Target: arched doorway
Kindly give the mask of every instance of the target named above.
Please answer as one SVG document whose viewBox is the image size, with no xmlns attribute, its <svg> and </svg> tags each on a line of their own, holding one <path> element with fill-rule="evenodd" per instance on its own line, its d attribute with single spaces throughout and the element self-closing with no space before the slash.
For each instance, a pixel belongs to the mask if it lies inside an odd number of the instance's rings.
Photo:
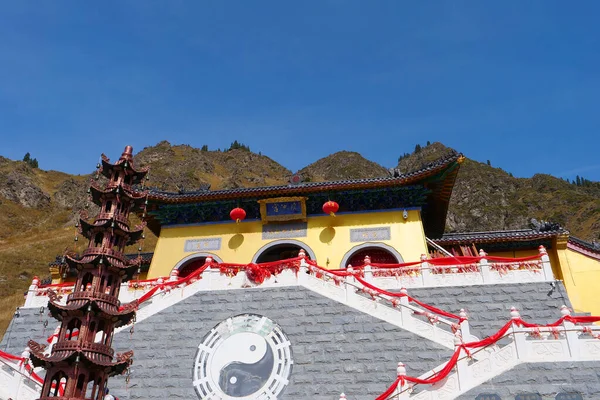
<svg viewBox="0 0 600 400">
<path fill-rule="evenodd" d="M 222 261 L 219 257 L 213 254 L 209 253 L 195 253 L 181 260 L 177 264 L 173 269 L 178 270 L 178 274 L 179 278 L 183 278 L 188 276 L 199 268 L 204 265 L 207 257 L 211 256 L 215 262 L 221 263 Z"/>
<path fill-rule="evenodd" d="M 297 257 L 300 250 L 302 249 L 305 251 L 307 258 L 315 260 L 314 252 L 305 244 L 296 240 L 278 240 L 270 243 L 262 247 L 254 256 L 252 262 L 255 263 L 261 263 L 272 262 Z"/>
<path fill-rule="evenodd" d="M 340 268 L 346 268 L 349 264 L 355 266 L 363 265 L 365 256 L 369 256 L 371 259 L 371 263 L 386 264 L 394 264 L 403 262 L 402 256 L 391 246 L 380 243 L 366 243 L 355 247 L 348 252 L 344 257 L 341 264 Z"/>
</svg>

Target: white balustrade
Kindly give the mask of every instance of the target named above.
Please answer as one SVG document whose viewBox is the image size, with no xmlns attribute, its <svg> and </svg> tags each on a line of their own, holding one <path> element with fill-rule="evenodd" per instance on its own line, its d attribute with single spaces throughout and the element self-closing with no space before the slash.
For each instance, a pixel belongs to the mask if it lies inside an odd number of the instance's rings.
<svg viewBox="0 0 600 400">
<path fill-rule="evenodd" d="M 26 371 L 24 367 L 17 362 L 8 361 L 0 358 L 0 399 L 4 399 L 33 400 L 39 398 L 39 394 L 41 390 L 42 385 L 30 377 L 29 372 Z"/>
</svg>

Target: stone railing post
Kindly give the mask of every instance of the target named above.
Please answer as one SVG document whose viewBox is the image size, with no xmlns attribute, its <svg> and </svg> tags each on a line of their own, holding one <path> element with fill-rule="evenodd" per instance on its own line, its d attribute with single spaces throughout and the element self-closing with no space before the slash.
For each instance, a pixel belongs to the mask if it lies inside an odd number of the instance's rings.
<svg viewBox="0 0 600 400">
<path fill-rule="evenodd" d="M 351 264 L 348 264 L 346 271 L 350 274 L 345 277 L 346 301 L 346 302 L 350 302 L 352 298 L 355 294 L 355 288 L 353 285 L 356 281 L 353 274 L 354 270 Z"/>
<path fill-rule="evenodd" d="M 425 287 L 429 286 L 430 282 L 430 278 L 431 272 L 429 263 L 427 261 L 427 256 L 426 254 L 422 254 L 420 258 L 421 262 L 421 274 L 423 286 Z"/>
<path fill-rule="evenodd" d="M 177 269 L 173 269 L 170 274 L 169 279 L 170 282 L 175 281 L 177 281 L 179 278 L 179 271 Z"/>
<path fill-rule="evenodd" d="M 400 298 L 400 310 L 401 314 L 402 322 L 404 326 L 408 326 L 410 323 L 412 316 L 412 312 L 409 308 L 409 300 L 408 296 L 407 289 L 403 287 L 400 291 L 400 293 L 404 295 Z"/>
<path fill-rule="evenodd" d="M 541 258 L 542 268 L 545 280 L 548 281 L 553 281 L 555 280 L 550 261 L 546 248 L 542 245 L 539 246 L 539 251 Z"/>
<path fill-rule="evenodd" d="M 471 334 L 470 333 L 470 328 L 468 320 L 468 316 L 465 310 L 464 309 L 460 309 L 459 316 L 460 316 L 462 320 L 459 325 L 460 325 L 460 330 L 463 338 L 470 338 Z"/>
<path fill-rule="evenodd" d="M 21 354 L 21 358 L 24 360 L 20 363 L 19 367 L 22 373 L 25 374 L 29 374 L 27 366 L 31 367 L 30 364 L 30 348 L 28 347 L 27 346 Z"/>
<path fill-rule="evenodd" d="M 346 395 L 343 393 L 341 393 L 339 399 L 340 400 L 347 400 Z"/>
<path fill-rule="evenodd" d="M 570 357 L 575 359 L 579 357 L 580 353 L 580 348 L 578 334 L 575 330 L 575 324 L 572 322 L 563 319 L 563 326 L 565 330 L 565 336 Z M 560 313 L 563 318 L 571 315 L 571 310 L 565 305 L 560 306 Z"/>
<path fill-rule="evenodd" d="M 364 257 L 364 280 L 370 283 L 373 283 L 373 275 L 370 255 L 369 257 L 368 255 Z"/>
<path fill-rule="evenodd" d="M 516 307 L 511 307 L 510 312 L 512 323 L 512 332 L 516 350 L 516 355 L 518 359 L 522 359 L 527 357 L 528 353 L 527 348 L 527 343 L 525 335 L 521 332 L 516 332 L 520 328 L 517 322 L 521 317 L 519 312 Z"/>
<path fill-rule="evenodd" d="M 404 392 L 402 391 L 408 388 L 408 382 L 406 382 L 405 378 L 407 374 L 406 367 L 404 363 L 398 361 L 397 368 L 397 377 L 401 379 L 398 384 L 394 393 L 394 399 L 408 399 L 410 395 L 408 390 Z"/>
<path fill-rule="evenodd" d="M 39 278 L 36 276 L 34 276 L 28 290 L 26 300 L 24 306 L 24 307 L 28 307 L 32 305 L 34 301 L 40 282 Z"/>
<path fill-rule="evenodd" d="M 489 264 L 487 259 L 483 258 L 482 258 L 479 263 L 479 267 L 481 272 L 483 283 L 491 283 L 491 273 Z M 488 254 L 482 249 L 480 249 L 479 256 L 482 257 L 486 257 Z"/>
<path fill-rule="evenodd" d="M 468 387 L 471 380 L 471 371 L 468 364 L 468 358 L 464 358 L 463 356 L 465 352 L 462 346 L 463 342 L 462 336 L 460 331 L 456 331 L 454 335 L 454 341 L 455 351 L 459 351 L 459 358 L 456 365 L 456 369 L 460 388 L 462 389 Z"/>
</svg>

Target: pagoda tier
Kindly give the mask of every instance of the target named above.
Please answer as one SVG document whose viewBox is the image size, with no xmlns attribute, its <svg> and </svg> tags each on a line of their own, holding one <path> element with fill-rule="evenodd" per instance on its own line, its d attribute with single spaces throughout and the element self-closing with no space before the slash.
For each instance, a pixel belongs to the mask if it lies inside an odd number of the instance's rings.
<svg viewBox="0 0 600 400">
<path fill-rule="evenodd" d="M 111 215 L 107 214 L 101 218 L 99 215 L 93 223 L 88 222 L 83 218 L 80 219 L 80 223 L 79 232 L 85 237 L 90 240 L 95 240 L 98 233 L 102 233 L 107 229 L 111 228 L 116 235 L 124 239 L 125 246 L 127 246 L 135 243 L 142 237 L 145 224 L 138 225 L 134 229 L 130 229 L 126 221 L 119 220 L 118 215 Z"/>
<path fill-rule="evenodd" d="M 143 261 L 143 257 L 138 257 L 132 259 L 126 256 L 121 252 L 111 249 L 105 249 L 101 247 L 88 247 L 79 258 L 71 255 L 65 255 L 65 261 L 69 269 L 75 269 L 80 273 L 91 272 L 95 268 L 99 268 L 104 265 L 106 270 L 110 272 L 117 272 L 120 283 L 126 282 L 134 277 Z M 105 292 L 99 288 L 99 293 Z"/>
<path fill-rule="evenodd" d="M 114 181 L 115 176 L 119 176 L 117 171 L 122 170 L 125 172 L 124 177 L 126 181 L 122 182 L 126 185 L 133 185 L 141 183 L 148 172 L 149 168 L 147 167 L 139 169 L 134 168 L 132 151 L 133 152 L 132 146 L 127 146 L 119 159 L 116 163 L 111 164 L 109 159 L 106 155 L 102 154 L 102 164 L 100 170 L 103 175 L 111 181 Z"/>
<path fill-rule="evenodd" d="M 109 320 L 114 322 L 116 328 L 129 324 L 135 317 L 136 310 L 139 304 L 137 300 L 120 306 L 119 299 L 111 295 L 103 293 L 79 291 L 69 294 L 65 305 L 59 303 L 59 298 L 55 292 L 48 290 L 49 299 L 48 308 L 52 316 L 57 320 L 62 321 L 64 316 L 68 315 L 76 317 L 84 317 L 86 313 L 91 311 L 99 319 Z"/>
<path fill-rule="evenodd" d="M 89 192 L 94 203 L 99 206 L 105 206 L 101 208 L 106 212 L 106 206 L 111 206 L 107 208 L 116 208 L 115 205 L 128 203 L 134 208 L 142 208 L 146 199 L 146 194 L 135 191 L 126 185 L 111 185 L 104 189 L 100 188 L 95 182 L 91 181 Z"/>
<path fill-rule="evenodd" d="M 27 343 L 30 350 L 30 357 L 34 367 L 42 367 L 49 369 L 65 362 L 72 366 L 80 365 L 88 368 L 97 365 L 102 366 L 105 371 L 108 366 L 108 376 L 110 377 L 122 373 L 131 364 L 131 360 L 133 356 L 133 351 L 117 354 L 115 361 L 113 357 L 114 351 L 110 346 L 106 346 L 99 343 L 91 343 L 79 341 L 65 341 L 53 345 L 51 355 L 45 355 L 46 345 L 40 344 L 32 340 Z"/>
<path fill-rule="evenodd" d="M 32 363 L 37 366 L 43 366 L 47 371 L 40 399 L 53 398 L 98 400 L 102 398 L 108 377 L 123 372 L 131 364 L 133 353 L 129 352 L 119 355 L 113 360 L 114 351 L 111 347 L 114 329 L 134 321 L 137 307 L 137 301 L 122 306 L 118 299 L 121 285 L 134 275 L 142 259 L 131 260 L 122 253 L 126 246 L 134 243 L 141 237 L 144 224 L 132 230 L 129 224 L 129 212 L 145 207 L 147 194 L 143 192 L 133 192 L 132 185 L 141 181 L 148 170 L 139 171 L 134 169 L 131 146 L 127 146 L 120 159 L 114 164 L 110 164 L 104 155 L 102 171 L 109 180 L 105 188 L 100 188 L 93 183 L 89 191 L 93 200 L 100 206 L 100 212 L 91 224 L 84 212 L 80 221 L 79 230 L 89 241 L 88 246 L 81 255 L 65 254 L 64 260 L 69 267 L 77 270 L 77 276 L 72 293 L 67 297 L 66 304 L 60 304 L 57 294 L 50 291 L 48 307 L 52 316 L 61 322 L 58 338 L 49 355 L 44 354 L 45 347 L 35 342 L 30 342 Z"/>
</svg>

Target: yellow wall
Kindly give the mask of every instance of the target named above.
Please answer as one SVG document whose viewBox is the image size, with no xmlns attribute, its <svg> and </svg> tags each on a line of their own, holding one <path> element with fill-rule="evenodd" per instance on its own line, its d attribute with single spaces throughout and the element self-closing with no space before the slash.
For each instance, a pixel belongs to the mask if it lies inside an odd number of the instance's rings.
<svg viewBox="0 0 600 400">
<path fill-rule="evenodd" d="M 393 247 L 399 252 L 405 261 L 418 261 L 421 254 L 428 253 L 419 210 L 408 210 L 408 220 L 403 219 L 402 211 L 398 211 L 344 214 L 333 216 L 308 217 L 306 237 L 292 238 L 304 243 L 313 250 L 320 265 L 331 268 L 339 268 L 344 255 L 352 248 L 366 242 L 350 242 L 350 228 L 390 227 L 391 240 L 376 241 Z M 249 221 L 237 224 L 233 223 L 192 225 L 176 227 L 163 227 L 156 246 L 148 277 L 168 276 L 173 267 L 180 261 L 195 252 L 184 252 L 185 240 L 221 237 L 221 249 L 208 252 L 220 257 L 224 262 L 241 263 L 250 263 L 260 248 L 278 239 L 262 240 L 262 223 L 258 221 Z"/>
<path fill-rule="evenodd" d="M 539 255 L 539 249 L 529 249 L 527 250 L 501 251 L 490 251 L 489 254 L 490 256 L 501 257 L 511 257 L 516 258 L 527 257 L 535 255 Z M 556 249 L 552 248 L 553 249 L 547 249 L 548 254 L 553 271 L 554 275 L 557 279 L 562 280 L 562 274 L 559 262 L 559 258 Z M 485 245 L 480 246 L 485 250 Z"/>
<path fill-rule="evenodd" d="M 600 300 L 598 295 L 600 291 L 600 261 L 592 258 L 570 249 L 566 248 L 558 251 L 564 284 L 575 312 L 588 312 L 594 315 L 600 315 Z"/>
</svg>

